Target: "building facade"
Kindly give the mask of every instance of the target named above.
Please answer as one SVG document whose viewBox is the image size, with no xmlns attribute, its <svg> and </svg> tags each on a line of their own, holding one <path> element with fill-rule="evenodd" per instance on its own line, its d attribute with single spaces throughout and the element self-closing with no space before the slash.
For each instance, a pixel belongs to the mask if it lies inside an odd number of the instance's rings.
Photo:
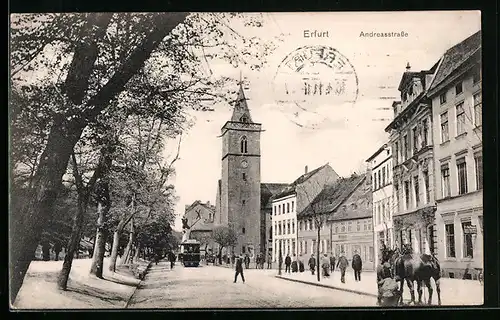
<svg viewBox="0 0 500 320">
<path fill-rule="evenodd" d="M 211 237 L 214 226 L 215 214 L 215 207 L 208 200 L 207 204 L 197 200 L 190 205 L 186 205 L 184 216 L 187 220 L 190 227 L 190 233 L 189 237 L 200 241 L 202 254 L 205 253 L 213 252 L 215 245 Z"/>
<path fill-rule="evenodd" d="M 384 245 L 389 248 L 393 248 L 395 245 L 394 239 L 393 220 L 392 218 L 394 209 L 393 198 L 393 192 L 392 173 L 393 169 L 391 148 L 386 143 L 371 156 L 366 160 L 368 164 L 371 173 L 372 179 L 373 214 L 372 218 L 373 222 L 375 253 L 375 261 L 380 261 L 380 248 Z"/>
<path fill-rule="evenodd" d="M 437 237 L 437 253 L 445 277 L 477 279 L 478 268 L 483 268 L 483 217 L 482 192 L 483 182 L 482 147 L 482 109 L 481 86 L 481 33 L 478 32 L 450 49 L 442 56 L 434 81 L 428 93 L 432 103 L 433 118 L 437 120 L 433 124 L 434 149 L 435 159 L 434 163 L 436 182 L 435 196 L 437 203 L 436 221 Z M 470 271 L 464 276 L 466 267 Z"/>
<path fill-rule="evenodd" d="M 434 195 L 434 161 L 432 127 L 433 121 L 431 103 L 427 97 L 426 92 L 433 79 L 437 63 L 429 70 L 412 72 L 408 64 L 398 87 L 401 94 L 401 102 L 393 102 L 394 120 L 387 126 L 386 131 L 390 133 L 390 145 L 392 149 L 393 165 L 393 194 L 394 210 L 393 217 L 395 242 L 400 249 L 404 244 L 410 245 L 414 253 L 433 253 L 435 245 L 435 230 L 434 215 L 436 209 Z"/>
<path fill-rule="evenodd" d="M 339 178 L 333 183 L 326 186 L 318 195 L 303 211 L 298 214 L 298 256 L 305 260 L 314 253 L 315 256 L 319 245 L 319 253 L 339 256 L 342 251 L 350 261 L 355 251 L 362 257 L 364 269 L 373 270 L 375 265 L 372 214 L 372 201 L 371 178 L 365 174 L 361 175 L 354 175 L 348 178 Z M 319 231 L 320 237 L 318 242 L 318 231 L 315 216 L 324 215 L 322 224 Z"/>
<path fill-rule="evenodd" d="M 309 172 L 307 165 L 305 168 L 305 173 L 298 178 L 279 193 L 273 197 L 272 203 L 273 209 L 272 221 L 274 238 L 273 243 L 274 252 L 273 257 L 273 261 L 277 261 L 280 247 L 283 258 L 288 254 L 292 257 L 294 255 L 298 258 L 298 253 L 297 213 L 305 209 L 323 189 L 325 185 L 330 184 L 337 180 L 339 176 L 328 163 Z"/>
<path fill-rule="evenodd" d="M 283 184 L 261 183 L 261 161 L 260 142 L 261 124 L 253 122 L 242 85 L 240 85 L 238 96 L 235 103 L 231 119 L 225 123 L 221 130 L 222 148 L 222 166 L 221 178 L 218 182 L 216 200 L 216 224 L 231 227 L 237 235 L 237 242 L 233 247 L 224 249 L 237 254 L 247 253 L 253 258 L 258 253 L 265 253 L 268 249 L 268 226 L 270 211 L 269 199 L 275 192 L 279 192 Z"/>
</svg>

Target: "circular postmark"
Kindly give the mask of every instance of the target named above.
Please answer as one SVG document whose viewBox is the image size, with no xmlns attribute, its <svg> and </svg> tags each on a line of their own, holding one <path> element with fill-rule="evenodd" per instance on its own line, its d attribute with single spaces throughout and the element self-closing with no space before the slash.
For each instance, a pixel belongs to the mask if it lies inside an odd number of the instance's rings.
<svg viewBox="0 0 500 320">
<path fill-rule="evenodd" d="M 273 80 L 273 89 L 276 101 L 281 110 L 289 120 L 302 127 L 317 128 L 329 120 L 335 111 L 332 107 L 339 106 L 351 106 L 355 104 L 358 97 L 359 88 L 357 75 L 354 68 L 347 58 L 335 49 L 324 45 L 303 46 L 288 54 L 279 65 Z"/>
</svg>

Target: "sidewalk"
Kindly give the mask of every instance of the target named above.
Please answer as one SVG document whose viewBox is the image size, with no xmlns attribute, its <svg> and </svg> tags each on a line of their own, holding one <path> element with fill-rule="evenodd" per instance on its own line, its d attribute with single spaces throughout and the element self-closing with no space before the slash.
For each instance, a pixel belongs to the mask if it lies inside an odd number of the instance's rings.
<svg viewBox="0 0 500 320">
<path fill-rule="evenodd" d="M 276 275 L 277 278 L 313 285 L 325 287 L 338 290 L 345 291 L 376 297 L 378 290 L 376 283 L 376 276 L 375 272 L 366 271 L 361 274 L 361 281 L 357 282 L 354 279 L 354 275 L 352 269 L 346 270 L 346 283 L 341 283 L 340 278 L 340 271 L 337 270 L 330 275 L 330 279 L 321 277 L 320 282 L 317 281 L 317 275 L 311 275 L 310 271 L 286 274 L 283 271 L 281 276 Z M 441 278 L 441 295 L 442 305 L 446 306 L 455 305 L 482 305 L 484 300 L 484 287 L 477 281 L 446 278 Z M 408 288 L 405 283 L 403 297 L 405 302 L 409 302 L 411 296 Z M 434 282 L 432 280 L 433 294 L 432 304 L 437 306 L 437 294 Z M 423 287 L 422 301 L 427 302 L 428 294 L 427 288 Z M 415 298 L 418 302 L 418 295 L 415 282 Z"/>
</svg>

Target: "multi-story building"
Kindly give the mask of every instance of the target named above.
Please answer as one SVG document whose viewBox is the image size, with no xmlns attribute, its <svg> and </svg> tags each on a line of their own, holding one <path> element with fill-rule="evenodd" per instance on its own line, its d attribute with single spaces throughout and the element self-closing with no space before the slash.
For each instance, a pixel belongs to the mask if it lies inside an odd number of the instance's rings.
<svg viewBox="0 0 500 320">
<path fill-rule="evenodd" d="M 304 209 L 321 191 L 324 186 L 337 180 L 339 176 L 328 163 L 322 166 L 309 172 L 307 165 L 305 168 L 305 173 L 298 178 L 279 193 L 273 197 L 272 203 L 273 209 L 272 219 L 273 233 L 273 260 L 277 262 L 280 246 L 282 256 L 298 254 L 297 239 L 297 213 Z"/>
<path fill-rule="evenodd" d="M 202 254 L 212 251 L 213 253 L 214 243 L 211 237 L 214 226 L 215 212 L 215 207 L 208 200 L 207 204 L 197 200 L 190 205 L 185 205 L 185 210 L 184 217 L 187 218 L 188 224 L 191 227 L 189 237 L 192 239 L 200 240 Z"/>
<path fill-rule="evenodd" d="M 446 51 L 439 62 L 436 74 L 427 94 L 432 103 L 432 111 L 434 120 L 433 129 L 436 185 L 435 194 L 437 205 L 436 220 L 438 257 L 445 276 L 462 278 L 467 267 L 470 272 L 464 277 L 477 278 L 477 268 L 483 268 L 483 213 L 482 196 L 483 178 L 482 155 L 482 110 L 481 87 L 481 32 L 479 31 Z"/>
<path fill-rule="evenodd" d="M 415 253 L 431 253 L 434 249 L 435 236 L 434 215 L 436 208 L 434 198 L 434 170 L 432 126 L 432 114 L 431 101 L 426 97 L 426 92 L 430 85 L 437 67 L 437 63 L 429 70 L 411 72 L 409 63 L 398 87 L 401 94 L 401 102 L 393 102 L 394 120 L 386 127 L 386 131 L 390 133 L 390 143 L 394 167 L 393 172 L 394 207 L 393 220 L 396 245 L 401 247 L 405 244 L 409 244 Z"/>
<path fill-rule="evenodd" d="M 392 216 L 394 211 L 393 204 L 393 195 L 392 172 L 393 171 L 391 148 L 385 144 L 366 160 L 368 164 L 372 176 L 373 218 L 374 241 L 375 249 L 375 261 L 379 261 L 380 257 L 380 249 L 383 244 L 390 248 L 394 248 L 394 237 Z"/>
<path fill-rule="evenodd" d="M 256 253 L 265 253 L 268 247 L 268 228 L 266 224 L 269 220 L 270 206 L 268 202 L 273 193 L 278 193 L 285 184 L 261 183 L 261 173 L 260 169 L 261 159 L 260 139 L 261 127 L 260 123 L 253 122 L 242 85 L 240 84 L 239 92 L 234 107 L 231 119 L 225 123 L 221 130 L 222 148 L 222 167 L 221 178 L 218 182 L 216 200 L 216 224 L 230 226 L 237 233 L 237 242 L 232 248 L 225 248 L 226 253 L 247 253 L 253 258 Z"/>
<path fill-rule="evenodd" d="M 334 183 L 327 185 L 318 195 L 311 204 L 298 214 L 298 255 L 304 259 L 312 254 L 316 255 L 318 244 L 320 254 L 334 254 L 338 256 L 342 251 L 349 260 L 356 251 L 362 257 L 364 269 L 374 269 L 374 250 L 372 216 L 372 201 L 371 178 L 366 174 L 357 175 L 355 174 L 350 177 L 337 179 Z M 318 242 L 318 231 L 315 219 L 318 215 L 322 215 L 322 224 L 319 231 L 320 237 Z"/>
</svg>

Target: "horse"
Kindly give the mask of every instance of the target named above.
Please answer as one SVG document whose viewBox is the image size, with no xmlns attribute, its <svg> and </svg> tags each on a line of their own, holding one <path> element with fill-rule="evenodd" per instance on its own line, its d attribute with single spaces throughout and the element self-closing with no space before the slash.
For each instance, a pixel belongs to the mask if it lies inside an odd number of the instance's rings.
<svg viewBox="0 0 500 320">
<path fill-rule="evenodd" d="M 438 305 L 441 305 L 440 286 L 441 271 L 439 261 L 433 255 L 423 254 L 415 254 L 411 253 L 411 250 L 407 250 L 400 255 L 396 250 L 396 255 L 393 255 L 395 281 L 401 281 L 400 290 L 400 303 L 403 303 L 403 293 L 405 279 L 411 295 L 411 301 L 415 304 L 414 281 L 417 281 L 417 291 L 419 295 L 418 303 L 422 305 L 422 284 L 425 284 L 429 293 L 428 304 L 430 305 L 432 301 L 433 290 L 430 279 L 433 278 L 436 284 L 436 288 L 438 299 Z"/>
</svg>

